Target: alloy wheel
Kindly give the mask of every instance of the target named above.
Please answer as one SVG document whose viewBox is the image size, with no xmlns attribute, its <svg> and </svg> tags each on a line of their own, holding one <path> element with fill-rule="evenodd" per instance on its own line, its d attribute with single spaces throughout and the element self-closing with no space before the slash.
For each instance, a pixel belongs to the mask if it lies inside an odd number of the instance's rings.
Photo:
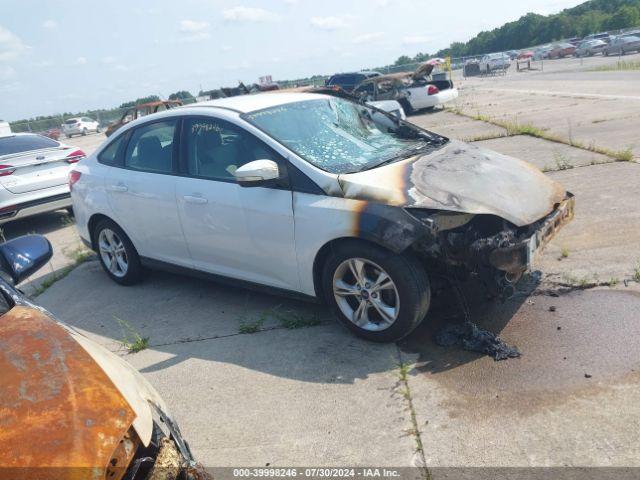
<svg viewBox="0 0 640 480">
<path fill-rule="evenodd" d="M 397 320 L 400 308 L 400 298 L 395 284 L 386 271 L 372 261 L 362 258 L 349 258 L 341 263 L 335 271 L 333 279 L 333 291 L 336 302 L 341 312 L 353 323 L 360 328 L 370 331 L 381 331 L 387 329 Z"/>
<path fill-rule="evenodd" d="M 121 278 L 127 274 L 128 268 L 128 260 L 125 247 L 122 241 L 116 232 L 108 228 L 105 228 L 99 232 L 98 245 L 101 258 L 103 263 L 110 273 L 116 277 Z"/>
</svg>

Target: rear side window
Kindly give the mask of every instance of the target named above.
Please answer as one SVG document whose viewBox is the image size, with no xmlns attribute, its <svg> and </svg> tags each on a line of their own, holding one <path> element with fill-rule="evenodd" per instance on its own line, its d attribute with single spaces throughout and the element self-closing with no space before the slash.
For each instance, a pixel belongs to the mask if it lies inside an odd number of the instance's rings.
<svg viewBox="0 0 640 480">
<path fill-rule="evenodd" d="M 113 140 L 98 156 L 98 161 L 103 164 L 111 166 L 119 165 L 118 153 L 126 135 L 121 135 Z"/>
<path fill-rule="evenodd" d="M 28 134 L 30 135 L 19 135 L 7 137 L 0 137 L 0 156 L 15 154 L 42 149 L 58 147 L 60 144 L 56 141 L 44 136 Z"/>
<path fill-rule="evenodd" d="M 160 173 L 172 173 L 173 169 L 173 143 L 175 134 L 176 120 L 167 120 L 169 121 L 156 122 L 136 128 L 131 135 L 126 151 L 125 158 L 125 166 L 130 169 Z"/>
<path fill-rule="evenodd" d="M 65 120 L 65 124 L 70 125 L 72 125 L 78 122 L 78 120 L 76 119 L 70 119 L 66 121 Z"/>
</svg>

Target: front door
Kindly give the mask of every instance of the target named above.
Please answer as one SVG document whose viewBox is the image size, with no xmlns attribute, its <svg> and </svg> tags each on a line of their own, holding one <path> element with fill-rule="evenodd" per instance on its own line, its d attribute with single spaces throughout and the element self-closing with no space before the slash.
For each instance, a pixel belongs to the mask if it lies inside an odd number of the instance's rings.
<svg viewBox="0 0 640 480">
<path fill-rule="evenodd" d="M 294 245 L 294 229 L 291 190 L 281 187 L 242 187 L 236 183 L 233 173 L 240 166 L 257 159 L 271 159 L 282 164 L 283 160 L 260 140 L 245 130 L 227 121 L 211 117 L 188 117 L 183 120 L 182 176 L 177 178 L 176 193 L 178 208 L 185 236 L 195 267 L 200 270 L 225 276 L 291 290 L 299 290 L 299 283 Z"/>
</svg>

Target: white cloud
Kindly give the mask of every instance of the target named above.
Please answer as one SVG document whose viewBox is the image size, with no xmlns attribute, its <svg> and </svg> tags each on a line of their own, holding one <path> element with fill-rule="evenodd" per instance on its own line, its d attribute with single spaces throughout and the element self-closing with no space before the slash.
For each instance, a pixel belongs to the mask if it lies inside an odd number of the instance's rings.
<svg viewBox="0 0 640 480">
<path fill-rule="evenodd" d="M 290 5 L 294 5 L 298 3 L 298 0 L 284 0 L 284 3 Z"/>
<path fill-rule="evenodd" d="M 102 63 L 107 64 L 111 64 L 115 63 L 116 60 L 115 57 L 111 56 L 106 56 L 101 59 Z"/>
<path fill-rule="evenodd" d="M 184 42 L 197 42 L 209 39 L 211 36 L 209 32 L 210 25 L 207 21 L 185 20 L 180 20 L 180 30 L 184 35 L 180 40 Z"/>
<path fill-rule="evenodd" d="M 120 64 L 118 64 L 113 67 L 113 70 L 118 71 L 124 72 L 129 70 L 127 66 Z"/>
<path fill-rule="evenodd" d="M 402 44 L 405 45 L 410 45 L 423 44 L 427 43 L 431 41 L 431 37 L 425 36 L 405 36 L 402 40 Z"/>
<path fill-rule="evenodd" d="M 226 45 L 224 45 L 220 47 L 220 50 L 224 52 L 228 52 L 232 50 L 232 46 Z"/>
<path fill-rule="evenodd" d="M 78 65 L 84 65 L 88 63 L 88 61 L 85 57 L 81 56 L 77 58 L 75 62 Z"/>
<path fill-rule="evenodd" d="M 334 30 L 348 27 L 349 25 L 347 21 L 344 17 L 330 16 L 325 17 L 313 17 L 311 20 L 311 24 L 316 27 L 321 29 L 328 30 Z"/>
<path fill-rule="evenodd" d="M 10 31 L 1 26 L 0 27 L 0 61 L 8 61 L 16 58 L 31 48 L 24 44 L 21 39 Z"/>
<path fill-rule="evenodd" d="M 201 32 L 209 29 L 209 23 L 205 21 L 185 20 L 180 20 L 180 31 L 187 33 Z"/>
<path fill-rule="evenodd" d="M 58 27 L 58 23 L 54 20 L 53 19 L 49 19 L 45 21 L 42 23 L 43 28 L 51 30 L 51 29 L 55 29 Z"/>
<path fill-rule="evenodd" d="M 370 32 L 372 33 L 368 33 L 357 36 L 353 38 L 353 43 L 357 44 L 366 43 L 380 38 L 384 36 L 384 32 Z"/>
<path fill-rule="evenodd" d="M 276 14 L 267 10 L 260 8 L 237 6 L 223 11 L 223 17 L 225 20 L 239 22 L 266 22 L 279 20 L 280 17 Z"/>
</svg>

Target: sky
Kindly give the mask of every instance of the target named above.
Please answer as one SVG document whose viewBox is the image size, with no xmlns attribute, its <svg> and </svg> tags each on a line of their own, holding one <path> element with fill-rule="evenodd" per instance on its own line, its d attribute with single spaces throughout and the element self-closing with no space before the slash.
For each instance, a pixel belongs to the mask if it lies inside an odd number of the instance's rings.
<svg viewBox="0 0 640 480">
<path fill-rule="evenodd" d="M 451 2 L 415 0 L 113 0 L 96 2 L 83 0 L 0 0 L 0 118 L 9 121 L 41 115 L 114 107 L 126 101 L 152 94 L 165 98 L 177 90 L 187 90 L 196 95 L 201 88 L 205 90 L 226 86 L 235 86 L 239 80 L 254 84 L 262 75 L 271 75 L 275 79 L 288 79 L 387 65 L 403 54 L 412 56 L 419 52 L 434 52 L 449 45 L 453 41 L 466 41 L 482 30 L 489 30 L 530 12 L 549 14 L 579 4 L 582 0 L 458 0 Z"/>
</svg>

